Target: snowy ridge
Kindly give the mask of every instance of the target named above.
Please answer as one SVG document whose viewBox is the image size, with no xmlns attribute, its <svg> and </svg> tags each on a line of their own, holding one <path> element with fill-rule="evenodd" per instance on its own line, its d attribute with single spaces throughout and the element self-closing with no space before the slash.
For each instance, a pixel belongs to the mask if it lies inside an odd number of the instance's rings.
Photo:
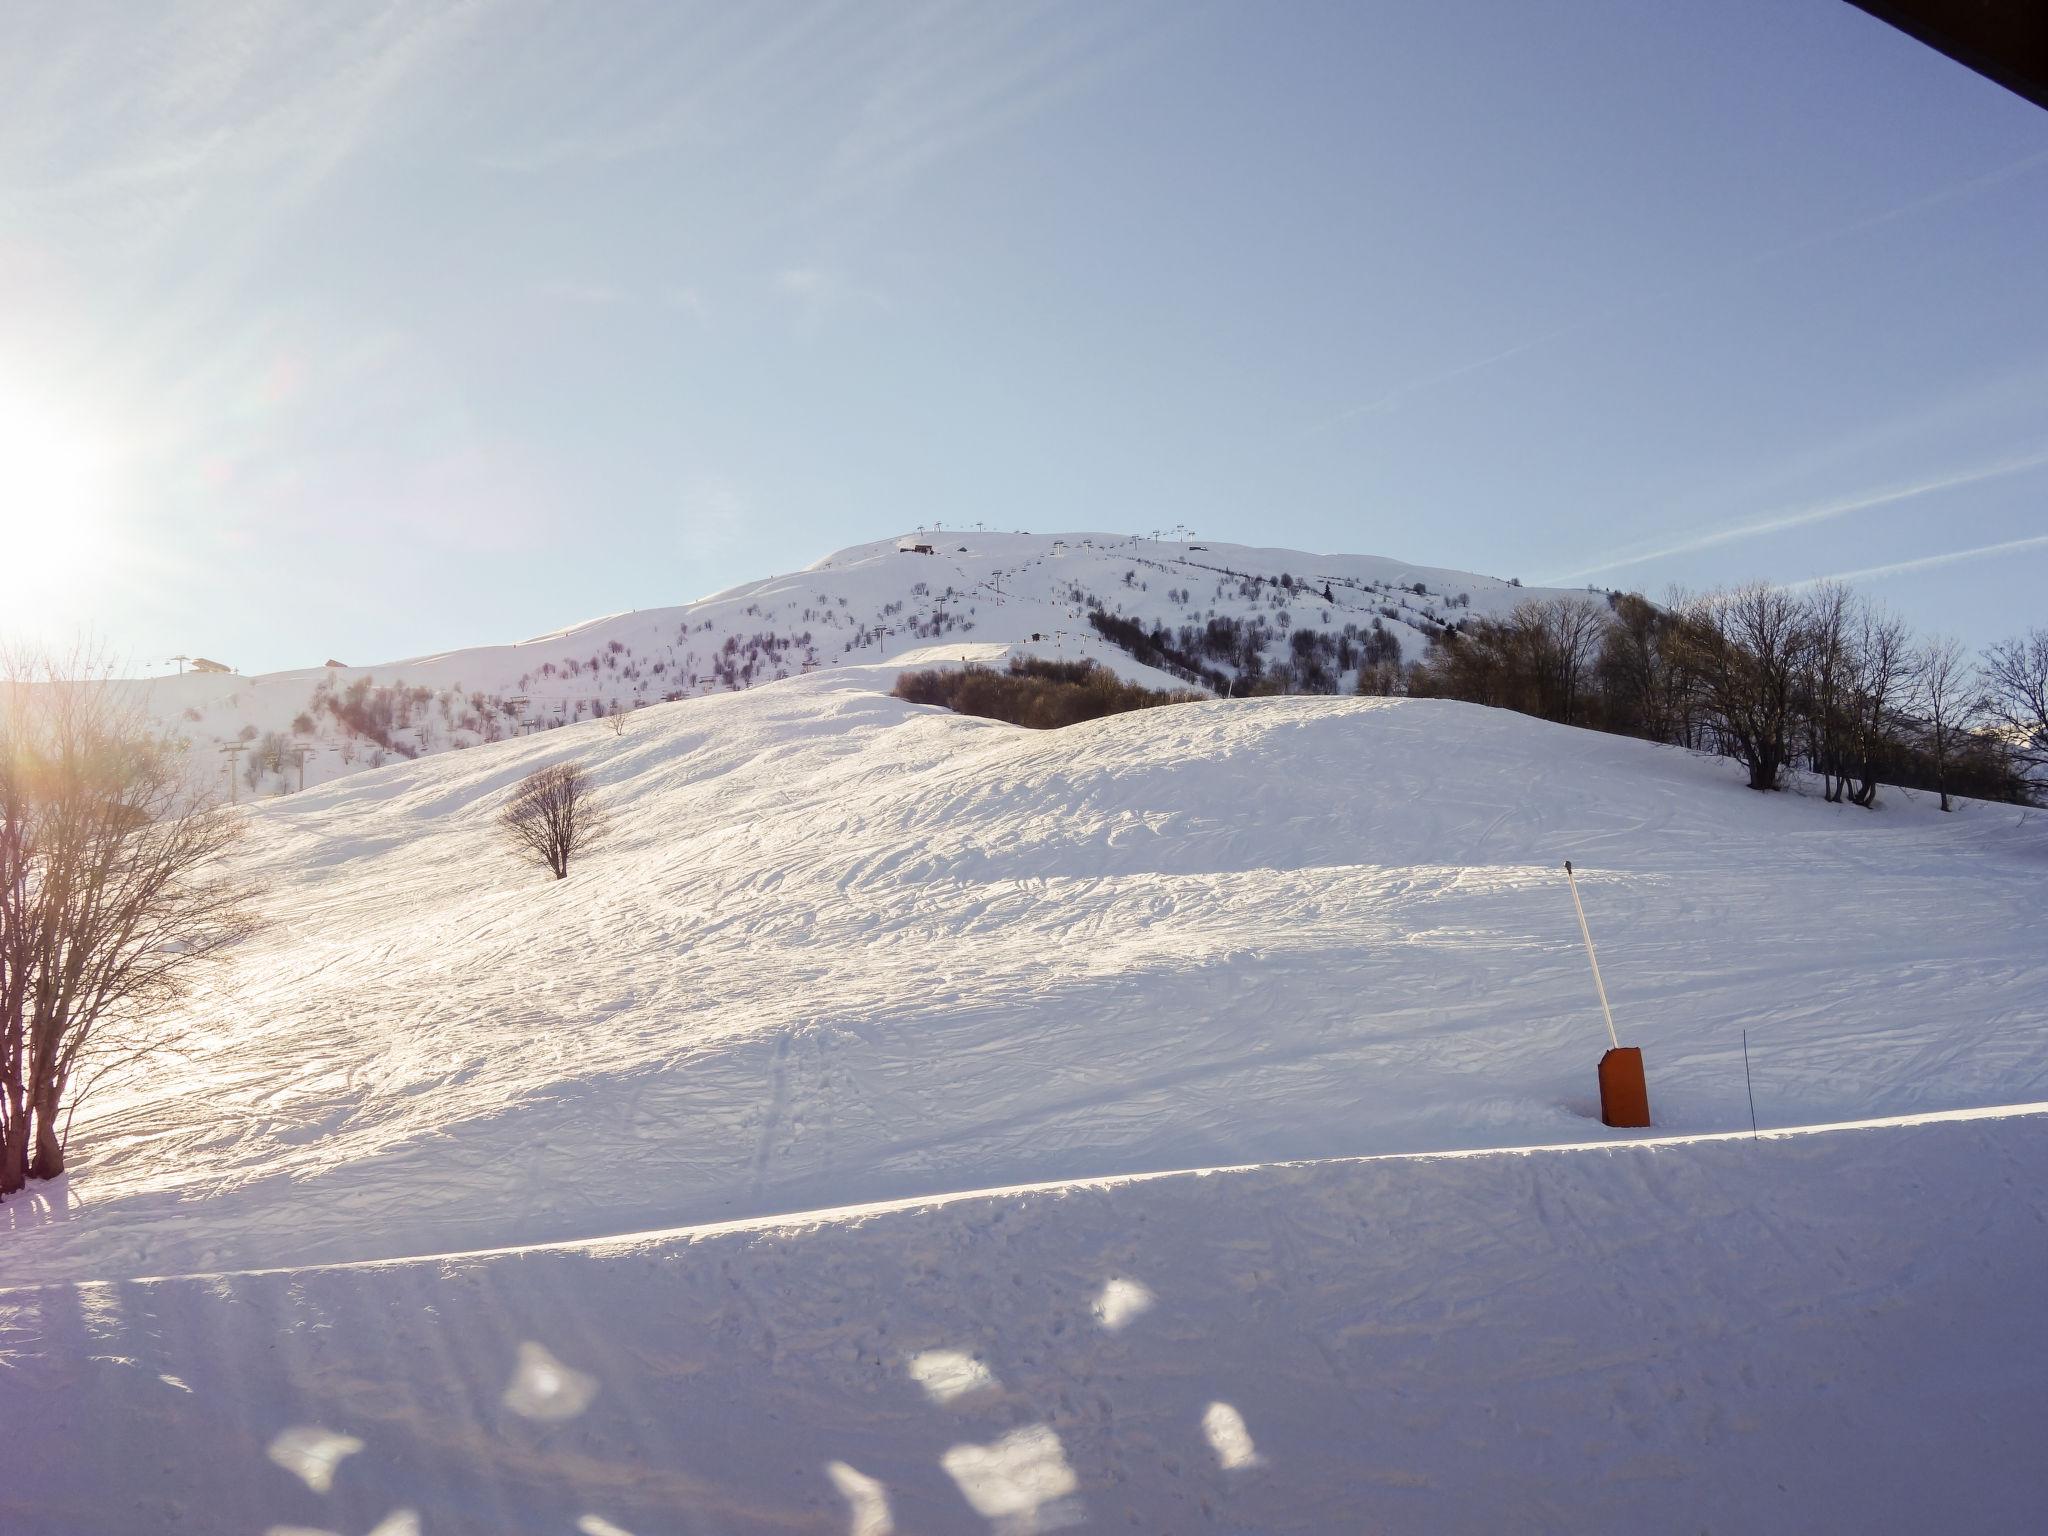
<svg viewBox="0 0 2048 1536">
<path fill-rule="evenodd" d="M 905 554 L 893 538 L 838 551 L 800 572 L 743 583 L 682 606 L 609 615 L 548 632 L 515 645 L 466 648 L 366 667 L 307 668 L 256 676 L 186 674 L 137 683 L 151 717 L 189 743 L 196 778 L 213 788 L 255 799 L 310 786 L 402 756 L 418 756 L 513 737 L 651 704 L 738 690 L 818 669 L 883 661 L 926 641 L 965 643 L 1095 660 L 1153 686 L 1188 686 L 1135 661 L 1090 629 L 1090 608 L 1173 630 L 1220 621 L 1261 626 L 1254 639 L 1262 667 L 1289 665 L 1291 635 L 1300 629 L 1327 636 L 1349 656 L 1359 637 L 1377 627 L 1391 635 L 1409 661 L 1420 658 L 1432 631 L 1469 615 L 1499 615 L 1538 592 L 1492 578 L 1380 558 L 1091 534 L 1040 535 L 963 532 L 915 536 L 934 541 L 933 555 Z M 1350 660 L 1305 692 L 1349 684 Z M 1243 658 L 1206 661 L 1230 679 L 1243 673 Z M 247 742 L 247 753 L 227 759 L 220 749 Z"/>
</svg>

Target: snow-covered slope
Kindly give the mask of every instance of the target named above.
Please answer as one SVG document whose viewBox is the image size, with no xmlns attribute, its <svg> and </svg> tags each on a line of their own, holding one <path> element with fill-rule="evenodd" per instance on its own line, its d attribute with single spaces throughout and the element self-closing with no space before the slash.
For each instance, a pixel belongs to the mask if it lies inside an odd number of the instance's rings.
<svg viewBox="0 0 2048 1536">
<path fill-rule="evenodd" d="M 2048 1098 L 2048 948 L 2040 945 L 2048 819 L 1980 804 L 1950 817 L 1907 795 L 1880 813 L 1746 791 L 1729 763 L 1451 702 L 1300 698 L 1193 703 L 1041 734 L 892 700 L 893 662 L 640 711 L 618 737 L 602 722 L 387 768 L 252 807 L 249 863 L 267 875 L 273 926 L 193 1005 L 190 1055 L 88 1108 L 75 1216 L 15 1235 L 0 1263 L 74 1277 L 390 1256 L 750 1215 L 1036 1179 L 1310 1156 L 1570 1141 L 1587 1134 L 1602 1029 L 1558 865 L 1576 859 L 1622 1027 L 1648 1051 L 1659 1127 L 1711 1131 L 1747 1123 L 1739 1032 L 1750 1030 L 1759 1114 L 1771 1125 Z M 616 836 L 557 886 L 494 847 L 491 818 L 509 785 L 537 763 L 587 758 L 618 815 Z"/>
<path fill-rule="evenodd" d="M 189 1046 L 81 1111 L 72 1175 L 0 1206 L 0 1415 L 18 1452 L 0 1486 L 0 1530 L 110 1532 L 485 1533 L 1198 1531 L 2023 1528 L 2040 1499 L 2048 1149 L 2042 1114 L 1647 1147 L 1595 1119 L 1594 1065 L 1606 1042 L 1558 864 L 1575 859 L 1623 1038 L 1645 1048 L 1658 1135 L 1748 1130 L 1742 1031 L 1764 1129 L 2048 1100 L 2048 818 L 1898 794 L 1877 812 L 1746 791 L 1729 763 L 1451 702 L 1318 697 L 1213 700 L 1038 734 L 890 699 L 898 668 L 1001 646 L 950 635 L 942 645 L 547 732 L 386 766 L 245 808 L 273 923 L 188 1004 Z M 490 818 L 520 774 L 566 757 L 587 760 L 616 815 L 615 834 L 556 884 L 494 846 Z"/>
<path fill-rule="evenodd" d="M 1539 592 L 1493 578 L 1375 558 L 1085 533 L 1042 535 L 966 532 L 922 534 L 854 546 L 793 574 L 747 583 L 687 605 L 612 615 L 514 644 L 466 649 L 379 665 L 304 669 L 258 676 L 188 673 L 138 683 L 148 712 L 189 743 L 196 778 L 226 794 L 264 798 L 328 780 L 386 761 L 513 737 L 661 701 L 694 698 L 841 665 L 878 662 L 921 643 L 994 645 L 1097 660 L 1151 686 L 1187 686 L 1134 661 L 1090 628 L 1092 608 L 1173 632 L 1235 626 L 1242 637 L 1232 655 L 1219 632 L 1202 664 L 1235 681 L 1254 652 L 1262 669 L 1294 664 L 1290 638 L 1301 629 L 1329 639 L 1321 676 L 1307 678 L 1308 692 L 1348 683 L 1363 635 L 1382 628 L 1412 661 L 1422 656 L 1429 634 L 1469 616 L 1500 614 Z M 930 542 L 931 554 L 904 553 L 903 542 Z"/>
</svg>

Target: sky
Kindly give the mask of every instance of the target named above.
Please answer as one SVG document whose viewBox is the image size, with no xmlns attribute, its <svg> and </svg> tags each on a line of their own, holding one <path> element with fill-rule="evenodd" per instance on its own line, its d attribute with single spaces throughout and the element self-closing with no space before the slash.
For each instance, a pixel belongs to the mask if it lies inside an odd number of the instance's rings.
<svg viewBox="0 0 2048 1536">
<path fill-rule="evenodd" d="M 931 521 L 1038 530 L 1191 527 L 1208 539 L 1377 554 L 1543 583 L 1641 589 L 1845 575 L 1917 624 L 1979 644 L 2048 620 L 2048 115 L 1838 0 L 1317 3 L 854 4 L 188 3 L 9 6 L 0 120 L 0 631 L 96 644 L 148 672 L 184 651 L 253 672 L 338 659 L 355 665 L 526 636 L 606 612 L 672 604 Z"/>
</svg>

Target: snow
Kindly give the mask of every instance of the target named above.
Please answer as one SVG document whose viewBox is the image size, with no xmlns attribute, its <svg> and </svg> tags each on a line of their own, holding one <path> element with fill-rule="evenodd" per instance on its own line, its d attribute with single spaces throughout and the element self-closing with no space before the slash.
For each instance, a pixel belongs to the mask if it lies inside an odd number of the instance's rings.
<svg viewBox="0 0 2048 1536">
<path fill-rule="evenodd" d="M 2048 1117 L 2038 1113 L 1768 1139 L 1298 1165 L 1084 1184 L 715 1231 L 489 1255 L 149 1282 L 103 1282 L 0 1296 L 8 1368 L 0 1376 L 15 1453 L 0 1499 L 5 1528 L 72 1533 L 374 1531 L 401 1517 L 420 1532 L 1012 1532 L 1063 1528 L 1246 1531 L 2032 1530 L 2048 1487 L 2040 1455 L 2048 1314 L 2040 1305 Z M 536 1351 L 594 1385 L 574 1415 L 524 1416 L 506 1401 Z M 941 1401 L 919 1384 L 917 1362 L 938 1350 L 981 1361 L 993 1385 Z M 1091 1303 L 1110 1276 L 1137 1277 L 1158 1299 L 1120 1330 L 1100 1326 Z M 336 1447 L 327 1489 L 271 1460 L 278 1442 Z"/>
<path fill-rule="evenodd" d="M 0 1530 L 517 1532 L 1540 1529 L 2029 1528 L 2040 1500 L 2048 1201 L 2048 817 L 1887 791 L 1878 811 L 1748 792 L 1729 763 L 1451 702 L 1319 697 L 1212 700 L 1037 734 L 889 698 L 902 666 L 1001 657 L 1013 637 L 917 637 L 880 657 L 560 728 L 354 773 L 248 806 L 244 858 L 275 920 L 185 1005 L 188 1045 L 80 1109 L 74 1173 L 0 1206 L 0 1419 L 16 1430 Z M 491 817 L 522 773 L 570 757 L 588 762 L 616 826 L 559 884 L 496 848 Z M 1573 859 L 1623 1042 L 1644 1048 L 1655 1129 L 1610 1132 L 1596 1118 L 1594 1066 L 1607 1041 L 1560 864 Z M 1763 1139 L 1750 1138 L 1744 1031 Z"/>
<path fill-rule="evenodd" d="M 1923 798 L 1888 797 L 1883 812 L 1749 793 L 1728 763 L 1450 702 L 1301 698 L 1187 704 L 1043 734 L 894 701 L 886 667 L 848 668 L 637 713 L 619 738 L 601 722 L 379 770 L 250 808 L 249 858 L 276 921 L 190 1008 L 190 1050 L 82 1109 L 78 1135 L 93 1148 L 60 1221 L 0 1206 L 12 1232 L 0 1268 L 57 1279 L 176 1273 L 443 1252 L 1059 1178 L 1307 1157 L 1580 1141 L 1594 1122 L 1594 1065 L 1605 1038 L 1560 864 L 1573 856 L 1624 1039 L 1645 1049 L 1658 1129 L 1707 1132 L 1747 1125 L 1742 1030 L 1766 1126 L 2048 1099 L 2048 947 L 2038 945 L 2048 820 L 1982 804 L 1945 817 Z M 616 811 L 617 836 L 557 885 L 495 848 L 491 817 L 511 783 L 539 762 L 582 756 Z"/>
<path fill-rule="evenodd" d="M 1089 605 L 1171 630 L 1217 617 L 1267 623 L 1266 663 L 1285 661 L 1291 629 L 1332 634 L 1380 623 L 1400 641 L 1409 660 L 1422 656 L 1431 625 L 1468 615 L 1503 615 L 1525 598 L 1560 594 L 1511 586 L 1500 579 L 1381 558 L 1083 533 L 1052 535 L 958 532 L 935 536 L 935 555 L 900 554 L 893 538 L 842 550 L 796 573 L 741 584 L 678 607 L 613 614 L 550 631 L 518 644 L 459 649 L 371 666 L 299 669 L 253 677 L 188 674 L 132 682 L 145 710 L 159 725 L 188 739 L 195 781 L 226 796 L 230 771 L 248 772 L 252 758 L 223 756 L 223 749 L 274 733 L 307 750 L 232 786 L 239 799 L 275 795 L 327 782 L 398 756 L 430 755 L 666 700 L 740 689 L 819 668 L 876 663 L 942 640 L 924 652 L 946 662 L 968 655 L 999 662 L 1015 651 L 1095 660 L 1149 686 L 1183 688 L 1186 682 L 1136 662 L 1089 627 Z M 322 703 L 322 688 L 340 696 L 355 684 L 383 692 L 424 690 L 425 700 L 399 700 L 404 720 L 383 743 L 347 726 Z"/>
</svg>

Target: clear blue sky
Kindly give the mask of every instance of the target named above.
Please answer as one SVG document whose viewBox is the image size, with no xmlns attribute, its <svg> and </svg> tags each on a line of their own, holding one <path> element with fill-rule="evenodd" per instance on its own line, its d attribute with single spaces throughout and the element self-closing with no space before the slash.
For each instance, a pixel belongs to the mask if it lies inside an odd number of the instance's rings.
<svg viewBox="0 0 2048 1536">
<path fill-rule="evenodd" d="M 250 671 L 510 639 L 604 611 L 672 603 L 930 519 L 1040 529 L 1190 526 L 1213 538 L 1379 553 L 1535 580 L 1640 587 L 1852 573 L 1914 620 L 1980 641 L 2048 619 L 2048 115 L 1836 0 L 1707 3 L 1103 4 L 222 4 L 154 9 L 126 1 L 11 8 L 0 102 L 0 562 L 48 574 L 6 578 L 0 627 L 91 628 L 125 656 L 209 653 Z"/>
</svg>

